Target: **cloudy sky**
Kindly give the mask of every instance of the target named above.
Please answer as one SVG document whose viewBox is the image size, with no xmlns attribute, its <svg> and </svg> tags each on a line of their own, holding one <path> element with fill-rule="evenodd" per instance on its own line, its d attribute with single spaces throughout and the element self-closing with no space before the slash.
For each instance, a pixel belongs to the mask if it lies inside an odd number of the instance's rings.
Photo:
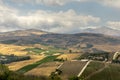
<svg viewBox="0 0 120 80">
<path fill-rule="evenodd" d="M 47 31 L 51 32 L 66 33 L 74 33 L 78 32 L 83 29 L 92 28 L 107 27 L 115 29 L 120 30 L 120 0 L 0 0 L 0 32 L 10 31 L 14 30 L 25 29 L 38 29 Z"/>
</svg>

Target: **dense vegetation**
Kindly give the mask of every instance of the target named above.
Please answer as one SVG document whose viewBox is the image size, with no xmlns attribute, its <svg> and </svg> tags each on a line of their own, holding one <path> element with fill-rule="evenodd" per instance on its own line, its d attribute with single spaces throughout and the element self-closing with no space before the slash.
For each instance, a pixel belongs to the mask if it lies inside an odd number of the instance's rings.
<svg viewBox="0 0 120 80">
<path fill-rule="evenodd" d="M 108 60 L 109 54 L 108 52 L 105 52 L 101 53 L 85 53 L 81 55 L 78 59 L 87 59 L 94 60 L 103 61 Z"/>
<path fill-rule="evenodd" d="M 30 58 L 30 56 L 21 56 L 9 55 L 4 55 L 0 54 L 0 62 L 1 64 L 5 64 L 13 62 L 21 61 L 25 60 L 29 60 Z"/>
</svg>

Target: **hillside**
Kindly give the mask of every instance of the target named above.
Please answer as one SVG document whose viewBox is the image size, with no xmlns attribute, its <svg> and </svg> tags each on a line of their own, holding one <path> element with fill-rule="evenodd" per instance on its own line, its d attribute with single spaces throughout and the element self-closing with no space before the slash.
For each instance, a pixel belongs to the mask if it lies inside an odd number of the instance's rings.
<svg viewBox="0 0 120 80">
<path fill-rule="evenodd" d="M 107 47 L 113 48 L 113 47 L 117 49 L 120 47 L 120 39 L 119 37 L 115 37 L 102 34 L 90 33 L 86 33 L 70 34 L 60 34 L 50 33 L 39 30 L 35 30 L 29 29 L 31 30 L 22 30 L 10 32 L 8 32 L 0 34 L 0 43 L 3 44 L 9 44 L 22 45 L 37 44 L 48 45 L 57 47 L 62 48 L 69 48 L 82 49 L 80 48 L 85 49 L 94 49 L 94 48 L 99 50 L 100 48 L 101 50 L 101 46 L 105 45 Z M 110 50 L 109 48 L 106 50 Z"/>
<path fill-rule="evenodd" d="M 120 70 L 119 72 L 120 68 L 120 65 L 118 64 L 111 64 L 97 61 L 92 61 L 88 66 L 83 73 L 80 78 L 84 80 L 119 80 L 120 79 L 120 75 L 119 77 L 120 74 Z"/>
</svg>

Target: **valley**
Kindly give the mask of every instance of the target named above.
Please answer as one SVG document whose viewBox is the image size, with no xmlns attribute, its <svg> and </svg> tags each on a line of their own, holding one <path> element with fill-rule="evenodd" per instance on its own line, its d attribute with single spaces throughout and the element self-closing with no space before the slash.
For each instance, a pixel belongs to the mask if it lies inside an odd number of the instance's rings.
<svg viewBox="0 0 120 80">
<path fill-rule="evenodd" d="M 37 30 L 24 30 L 22 31 L 8 32 L 0 35 L 0 51 L 1 55 L 0 59 L 2 60 L 5 56 L 7 60 L 8 59 L 10 55 L 14 57 L 12 58 L 18 59 L 22 56 L 28 56 L 29 58 L 30 59 L 15 61 L 8 63 L 4 64 L 9 68 L 10 71 L 14 71 L 20 74 L 23 74 L 25 77 L 30 76 L 37 77 L 41 77 L 41 76 L 47 79 L 48 80 L 75 80 L 98 80 L 96 76 L 100 77 L 104 74 L 107 75 L 112 74 L 114 68 L 115 69 L 119 69 L 119 63 L 116 64 L 114 60 L 113 62 L 113 57 L 116 51 L 119 51 L 120 45 L 120 39 L 119 37 L 115 37 L 102 34 L 88 33 L 68 34 L 58 34 L 45 32 Z M 114 79 L 114 75 L 113 77 L 107 79 L 107 78 L 104 80 L 110 80 Z M 119 71 L 115 71 L 117 72 L 113 74 L 119 74 Z M 115 78 L 119 80 L 119 77 Z M 37 80 L 41 80 L 43 79 L 39 79 Z"/>
</svg>

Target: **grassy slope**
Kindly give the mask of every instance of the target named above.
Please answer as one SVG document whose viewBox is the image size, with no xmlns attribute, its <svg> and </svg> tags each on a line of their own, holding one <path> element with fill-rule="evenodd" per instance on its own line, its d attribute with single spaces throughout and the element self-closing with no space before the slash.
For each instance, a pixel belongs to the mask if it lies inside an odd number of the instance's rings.
<svg viewBox="0 0 120 80">
<path fill-rule="evenodd" d="M 111 64 L 102 71 L 89 78 L 88 80 L 120 80 L 120 65 L 115 64 Z"/>
<path fill-rule="evenodd" d="M 48 56 L 43 59 L 39 61 L 37 61 L 37 62 L 26 66 L 18 70 L 18 72 L 24 73 L 30 70 L 31 70 L 39 65 L 43 63 L 50 62 L 51 62 L 58 56 Z"/>
<path fill-rule="evenodd" d="M 83 74 L 82 74 L 80 78 L 85 78 L 89 75 L 95 72 L 96 71 L 97 71 L 105 66 L 104 65 L 104 64 L 98 61 L 92 61 L 85 70 Z"/>
<path fill-rule="evenodd" d="M 120 65 L 118 64 L 111 64 L 105 63 L 105 64 L 101 62 L 99 62 L 93 61 L 95 62 L 91 62 L 86 69 L 80 78 L 82 78 L 84 80 L 120 80 Z M 92 74 L 94 75 L 91 75 Z"/>
</svg>

